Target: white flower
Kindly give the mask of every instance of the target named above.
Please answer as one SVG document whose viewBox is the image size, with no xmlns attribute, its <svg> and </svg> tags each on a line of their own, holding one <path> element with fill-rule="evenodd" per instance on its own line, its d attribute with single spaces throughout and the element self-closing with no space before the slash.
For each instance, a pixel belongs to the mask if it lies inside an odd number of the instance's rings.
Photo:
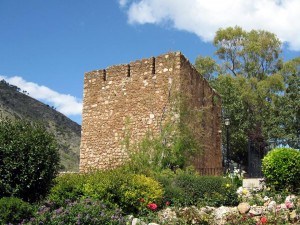
<svg viewBox="0 0 300 225">
<path fill-rule="evenodd" d="M 288 195 L 285 200 L 285 202 L 291 202 L 297 197 L 294 195 Z"/>
<path fill-rule="evenodd" d="M 243 187 L 239 187 L 236 192 L 238 195 L 241 195 L 243 190 Z"/>
<path fill-rule="evenodd" d="M 271 201 L 268 206 L 268 208 L 269 210 L 276 209 L 276 202 L 275 201 Z"/>
<path fill-rule="evenodd" d="M 251 195 L 249 190 L 245 188 L 241 187 L 239 187 L 236 192 L 239 196 L 243 196 L 248 197 Z"/>
</svg>

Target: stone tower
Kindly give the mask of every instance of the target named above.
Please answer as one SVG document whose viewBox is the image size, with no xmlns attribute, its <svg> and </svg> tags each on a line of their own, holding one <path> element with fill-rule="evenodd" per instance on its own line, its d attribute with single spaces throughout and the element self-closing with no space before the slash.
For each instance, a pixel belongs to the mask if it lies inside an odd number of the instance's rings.
<svg viewBox="0 0 300 225">
<path fill-rule="evenodd" d="M 221 111 L 221 100 L 219 96 L 209 85 L 207 81 L 203 78 L 180 52 L 175 52 L 140 60 L 124 65 L 112 66 L 106 69 L 87 72 L 84 78 L 83 117 L 80 156 L 80 171 L 84 172 L 92 168 L 106 169 L 116 167 L 122 164 L 128 157 L 124 144 L 126 130 L 130 128 L 130 142 L 136 142 L 140 140 L 150 131 L 155 134 L 159 134 L 164 123 L 168 122 L 179 123 L 182 109 L 191 112 L 197 112 L 199 116 L 185 121 L 191 129 L 194 137 L 202 143 L 201 148 L 190 161 L 199 172 L 206 174 L 217 174 L 222 172 L 221 137 L 220 129 Z M 181 104 L 177 96 L 184 96 L 185 105 Z"/>
</svg>

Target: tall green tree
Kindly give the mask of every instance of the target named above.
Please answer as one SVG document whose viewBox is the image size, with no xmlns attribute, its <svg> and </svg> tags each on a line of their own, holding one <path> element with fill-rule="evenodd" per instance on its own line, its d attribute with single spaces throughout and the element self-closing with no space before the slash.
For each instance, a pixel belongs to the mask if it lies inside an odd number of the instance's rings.
<svg viewBox="0 0 300 225">
<path fill-rule="evenodd" d="M 226 72 L 235 76 L 239 74 L 248 78 L 256 78 L 260 80 L 264 79 L 265 77 L 274 73 L 277 69 L 281 61 L 280 57 L 281 49 L 281 43 L 275 34 L 262 30 L 252 30 L 249 32 L 245 31 L 240 27 L 231 27 L 224 29 L 219 29 L 216 33 L 213 43 L 217 49 L 216 54 L 222 62 L 222 65 Z"/>
<path fill-rule="evenodd" d="M 300 148 L 300 57 L 298 57 L 285 63 L 284 62 L 282 69 L 279 71 L 282 75 L 285 81 L 285 88 L 284 92 L 282 96 L 278 102 L 277 113 L 276 117 L 278 122 L 277 126 L 280 140 L 282 140 L 283 144 L 287 144 L 294 148 Z"/>
<path fill-rule="evenodd" d="M 275 34 L 261 30 L 252 30 L 248 32 L 239 27 L 231 27 L 224 29 L 220 29 L 217 31 L 213 42 L 216 48 L 216 53 L 219 65 L 212 59 L 208 57 L 198 57 L 195 64 L 196 69 L 206 77 L 212 78 L 214 73 L 219 73 L 215 79 L 209 79 L 210 83 L 219 93 L 222 97 L 223 118 L 227 117 L 231 119 L 230 132 L 230 145 L 232 152 L 232 158 L 237 161 L 241 161 L 246 158 L 247 145 L 249 140 L 254 143 L 262 147 L 266 146 L 270 140 L 274 140 L 278 143 L 287 143 L 287 139 L 299 146 L 299 142 L 294 141 L 299 139 L 299 58 L 295 59 L 289 62 L 284 63 L 281 57 L 281 43 Z"/>
<path fill-rule="evenodd" d="M 240 161 L 246 157 L 246 152 L 243 150 L 247 148 L 247 141 L 248 137 L 247 135 L 247 131 L 250 125 L 248 118 L 247 109 L 243 99 L 245 98 L 243 95 L 242 88 L 240 88 L 240 85 L 247 86 L 245 82 L 245 78 L 241 76 L 233 77 L 227 74 L 228 75 L 219 75 L 217 79 L 211 82 L 214 88 L 218 91 L 222 98 L 222 103 L 223 119 L 228 118 L 230 119 L 230 147 L 233 154 L 235 160 Z M 224 120 L 223 123 L 223 143 L 226 143 Z"/>
</svg>

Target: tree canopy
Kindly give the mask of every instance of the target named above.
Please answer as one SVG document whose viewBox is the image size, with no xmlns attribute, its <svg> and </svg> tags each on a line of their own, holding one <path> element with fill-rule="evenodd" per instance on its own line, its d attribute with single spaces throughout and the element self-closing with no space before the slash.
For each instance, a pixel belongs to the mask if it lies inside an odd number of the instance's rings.
<svg viewBox="0 0 300 225">
<path fill-rule="evenodd" d="M 206 78 L 222 97 L 222 108 L 223 118 L 229 118 L 231 121 L 230 130 L 231 136 L 230 145 L 233 154 L 231 158 L 239 162 L 246 158 L 246 154 L 248 142 L 250 141 L 261 146 L 266 146 L 271 143 L 287 145 L 299 149 L 300 115 L 300 57 L 285 62 L 281 54 L 282 44 L 276 35 L 270 32 L 262 30 L 256 30 L 246 31 L 239 27 L 227 27 L 229 28 L 217 30 L 213 43 L 216 48 L 215 54 L 219 58 L 215 60 L 209 57 L 200 56 L 196 59 L 195 66 L 198 71 Z"/>
</svg>

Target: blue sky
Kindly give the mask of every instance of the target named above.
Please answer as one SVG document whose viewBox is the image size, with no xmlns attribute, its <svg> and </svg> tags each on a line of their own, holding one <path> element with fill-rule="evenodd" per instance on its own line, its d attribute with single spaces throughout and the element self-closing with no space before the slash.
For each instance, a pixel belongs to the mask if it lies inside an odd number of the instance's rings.
<svg viewBox="0 0 300 225">
<path fill-rule="evenodd" d="M 193 63 L 198 55 L 213 56 L 215 50 L 211 42 L 215 32 L 218 28 L 238 25 L 247 30 L 256 29 L 263 29 L 273 32 L 285 43 L 283 51 L 286 60 L 300 55 L 300 0 L 294 0 L 196 0 L 52 0 L 0 0 L 0 79 L 6 79 L 9 83 L 17 85 L 22 89 L 28 91 L 31 96 L 56 107 L 60 111 L 77 122 L 81 124 L 81 113 L 84 72 L 104 68 L 115 64 L 128 63 L 137 59 L 150 57 L 171 51 L 181 51 Z"/>
</svg>

